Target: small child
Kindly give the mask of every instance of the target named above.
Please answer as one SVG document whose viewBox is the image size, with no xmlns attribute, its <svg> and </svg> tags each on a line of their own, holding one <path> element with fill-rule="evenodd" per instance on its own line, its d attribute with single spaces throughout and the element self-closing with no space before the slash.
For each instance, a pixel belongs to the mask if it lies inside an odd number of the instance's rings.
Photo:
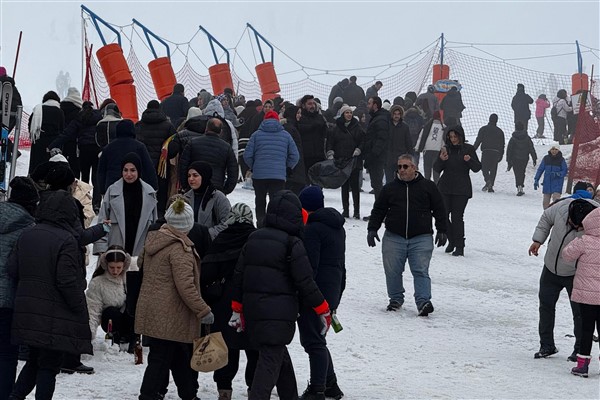
<svg viewBox="0 0 600 400">
<path fill-rule="evenodd" d="M 90 327 L 92 334 L 92 338 L 96 338 L 96 332 L 99 325 L 107 333 L 109 320 L 112 320 L 112 327 L 113 339 L 115 343 L 130 343 L 128 352 L 132 353 L 135 340 L 133 332 L 134 320 L 126 311 L 126 271 L 130 268 L 131 256 L 125 252 L 124 248 L 118 245 L 113 245 L 100 257 L 98 266 L 93 275 L 86 293 Z"/>
<path fill-rule="evenodd" d="M 551 203 L 559 199 L 562 193 L 564 180 L 568 173 L 568 168 L 565 160 L 560 150 L 560 145 L 554 142 L 547 154 L 542 160 L 538 168 L 534 178 L 534 189 L 537 190 L 543 173 L 544 177 L 542 182 L 543 202 L 543 207 L 544 209 L 548 208 Z"/>
<path fill-rule="evenodd" d="M 600 208 L 595 208 L 584 218 L 582 223 L 585 233 L 582 237 L 574 239 L 563 249 L 562 256 L 565 261 L 570 262 L 577 260 L 577 267 L 573 283 L 573 288 L 570 300 L 580 304 L 582 323 L 582 334 L 580 352 L 577 356 L 577 366 L 571 369 L 571 373 L 578 376 L 587 377 L 591 354 L 593 335 L 595 327 L 600 331 Z"/>
</svg>

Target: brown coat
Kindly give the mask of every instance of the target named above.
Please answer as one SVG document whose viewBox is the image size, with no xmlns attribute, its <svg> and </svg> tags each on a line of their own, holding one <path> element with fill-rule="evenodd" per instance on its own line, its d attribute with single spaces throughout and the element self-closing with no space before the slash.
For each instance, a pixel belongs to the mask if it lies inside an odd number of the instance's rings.
<svg viewBox="0 0 600 400">
<path fill-rule="evenodd" d="M 210 308 L 200 296 L 199 271 L 200 260 L 191 242 L 187 236 L 165 224 L 159 230 L 148 233 L 143 251 L 138 260 L 138 265 L 143 266 L 143 280 L 136 309 L 135 332 L 156 338 L 185 343 L 192 343 L 194 338 L 199 337 L 200 319 L 210 312 Z"/>
</svg>

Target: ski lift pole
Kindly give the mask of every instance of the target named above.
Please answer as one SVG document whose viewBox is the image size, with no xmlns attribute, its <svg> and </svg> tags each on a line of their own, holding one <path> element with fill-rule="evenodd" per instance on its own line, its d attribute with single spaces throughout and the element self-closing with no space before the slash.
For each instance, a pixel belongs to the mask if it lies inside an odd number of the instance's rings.
<svg viewBox="0 0 600 400">
<path fill-rule="evenodd" d="M 444 65 L 444 33 L 441 33 L 440 50 L 440 64 L 443 65 Z"/>
<path fill-rule="evenodd" d="M 274 63 L 274 50 L 273 46 L 269 43 L 267 39 L 263 36 L 249 23 L 247 23 L 247 27 L 251 29 L 254 33 L 257 44 L 261 58 L 263 63 L 265 63 L 265 59 L 259 39 L 260 39 L 270 48 L 271 52 L 271 63 Z"/>
<path fill-rule="evenodd" d="M 151 36 L 159 42 L 165 46 L 167 52 L 167 56 L 170 60 L 170 48 L 168 44 L 162 39 L 151 31 L 146 27 L 134 18 L 133 17 L 132 22 L 140 27 L 143 31 L 152 52 L 155 59 L 159 57 L 158 56 L 155 50 L 151 40 L 150 37 Z"/>
<path fill-rule="evenodd" d="M 83 9 L 90 16 L 100 38 L 104 46 L 107 44 L 103 34 L 98 23 L 99 22 L 110 30 L 117 35 L 118 44 L 121 46 L 121 36 L 119 32 L 107 22 L 105 21 L 87 7 L 81 4 L 82 11 Z"/>
<path fill-rule="evenodd" d="M 18 105 L 16 112 L 16 122 L 14 130 L 13 145 L 11 161 L 9 180 L 10 183 L 16 174 L 16 169 L 18 153 L 18 149 L 20 137 L 20 133 L 22 117 L 22 112 L 23 108 L 22 105 Z M 12 189 L 9 184 L 7 194 L 7 198 L 9 197 Z"/>
<path fill-rule="evenodd" d="M 202 31 L 206 34 L 210 44 L 214 59 L 215 59 L 215 64 L 219 64 L 219 60 L 217 56 L 214 44 L 216 44 L 223 50 L 226 55 L 227 59 L 227 63 L 229 66 L 230 62 L 230 55 L 228 50 L 211 34 L 202 26 L 200 24 L 199 29 Z"/>
</svg>

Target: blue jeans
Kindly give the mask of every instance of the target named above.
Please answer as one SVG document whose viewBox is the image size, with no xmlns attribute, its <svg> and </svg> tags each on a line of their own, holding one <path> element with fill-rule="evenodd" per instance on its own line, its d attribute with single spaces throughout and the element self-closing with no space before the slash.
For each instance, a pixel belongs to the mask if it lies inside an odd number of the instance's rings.
<svg viewBox="0 0 600 400">
<path fill-rule="evenodd" d="M 394 300 L 403 303 L 404 299 L 403 274 L 405 266 L 407 258 L 414 281 L 414 298 L 418 308 L 431 299 L 431 282 L 428 271 L 433 249 L 434 249 L 432 235 L 430 234 L 425 234 L 406 239 L 399 235 L 386 230 L 382 240 L 382 254 L 388 294 L 390 300 Z"/>
</svg>

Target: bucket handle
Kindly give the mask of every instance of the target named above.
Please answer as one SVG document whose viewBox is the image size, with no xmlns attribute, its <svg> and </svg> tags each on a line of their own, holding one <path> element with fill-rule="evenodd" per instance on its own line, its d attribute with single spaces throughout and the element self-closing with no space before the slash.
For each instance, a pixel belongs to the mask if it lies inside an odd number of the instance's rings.
<svg viewBox="0 0 600 400">
<path fill-rule="evenodd" d="M 225 52 L 227 59 L 227 64 L 230 64 L 230 55 L 228 50 L 211 34 L 202 26 L 200 24 L 199 29 L 202 31 L 206 34 L 209 40 L 209 44 L 210 44 L 214 59 L 215 59 L 215 63 L 218 64 L 218 58 L 215 49 L 214 45 L 215 43 Z"/>
<path fill-rule="evenodd" d="M 263 39 L 261 40 L 270 48 L 271 52 L 271 62 L 274 63 L 274 49 L 272 45 L 268 42 L 266 38 L 259 33 L 250 23 L 247 23 L 247 27 L 251 29 L 254 33 L 257 44 L 261 58 L 263 63 L 265 63 L 265 59 L 260 43 L 259 39 Z"/>
<path fill-rule="evenodd" d="M 143 31 L 155 59 L 159 57 L 158 56 L 151 41 L 150 36 L 151 36 L 162 44 L 166 47 L 167 55 L 167 56 L 170 60 L 170 48 L 168 44 L 162 39 L 151 31 L 146 27 L 134 18 L 133 17 L 132 22 L 140 27 Z"/>
<path fill-rule="evenodd" d="M 102 42 L 104 46 L 107 44 L 105 39 L 98 24 L 99 21 L 101 23 L 106 27 L 116 34 L 119 46 L 121 46 L 121 36 L 118 30 L 117 30 L 84 5 L 81 5 L 82 10 L 86 12 L 91 18 Z"/>
</svg>

